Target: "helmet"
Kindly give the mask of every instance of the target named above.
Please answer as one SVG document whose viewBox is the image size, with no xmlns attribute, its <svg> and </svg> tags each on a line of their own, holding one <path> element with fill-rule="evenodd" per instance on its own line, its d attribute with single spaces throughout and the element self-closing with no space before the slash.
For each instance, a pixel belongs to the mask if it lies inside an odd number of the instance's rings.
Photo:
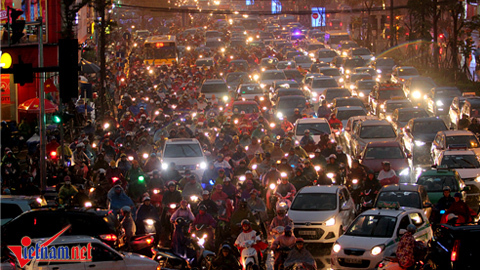
<svg viewBox="0 0 480 270">
<path fill-rule="evenodd" d="M 169 181 L 171 182 L 168 182 L 167 186 L 169 187 L 172 186 L 176 186 L 175 182 L 173 181 Z"/>
<path fill-rule="evenodd" d="M 124 206 L 120 209 L 124 212 L 126 212 L 130 213 L 131 212 L 131 208 L 128 206 Z"/>
<path fill-rule="evenodd" d="M 304 243 L 304 239 L 302 238 L 296 238 L 296 243 Z"/>
<path fill-rule="evenodd" d="M 242 226 L 247 225 L 251 225 L 249 220 L 247 219 L 245 219 L 241 221 L 241 224 Z"/>
<path fill-rule="evenodd" d="M 375 172 L 374 171 L 370 169 L 367 174 L 375 174 Z"/>
<path fill-rule="evenodd" d="M 292 231 L 292 227 L 288 225 L 284 228 L 285 233 L 286 232 L 291 232 Z"/>
<path fill-rule="evenodd" d="M 448 186 L 444 186 L 443 189 L 443 191 L 451 191 L 451 188 Z"/>
<path fill-rule="evenodd" d="M 417 230 L 416 226 L 412 224 L 409 224 L 407 227 L 407 231 L 413 233 L 415 233 Z"/>
<path fill-rule="evenodd" d="M 459 198 L 461 199 L 462 198 L 462 194 L 458 192 L 456 194 L 455 192 L 454 198 L 458 197 Z"/>
<path fill-rule="evenodd" d="M 178 217 L 175 219 L 175 223 L 179 225 L 184 225 L 188 222 L 182 217 Z"/>
<path fill-rule="evenodd" d="M 247 200 L 246 199 L 242 199 L 240 202 L 240 206 L 247 206 Z"/>
<path fill-rule="evenodd" d="M 204 205 L 200 205 L 202 206 L 199 206 L 198 210 L 201 211 L 206 211 L 207 209 L 208 208 Z"/>
<path fill-rule="evenodd" d="M 142 202 L 149 201 L 150 201 L 150 197 L 149 196 L 145 196 L 142 200 Z"/>
<path fill-rule="evenodd" d="M 223 246 L 222 244 L 222 251 L 224 249 L 231 250 L 231 248 L 228 244 L 224 244 Z"/>
</svg>

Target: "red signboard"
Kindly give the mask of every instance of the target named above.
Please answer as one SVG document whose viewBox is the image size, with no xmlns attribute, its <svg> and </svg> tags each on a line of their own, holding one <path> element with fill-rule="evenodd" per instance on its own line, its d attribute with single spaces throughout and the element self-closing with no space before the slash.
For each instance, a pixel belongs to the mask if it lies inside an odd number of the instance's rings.
<svg viewBox="0 0 480 270">
<path fill-rule="evenodd" d="M 319 15 L 318 13 L 313 13 L 312 16 L 313 19 L 318 19 Z"/>
<path fill-rule="evenodd" d="M 8 74 L 1 74 L 1 104 L 10 104 L 10 75 Z"/>
</svg>

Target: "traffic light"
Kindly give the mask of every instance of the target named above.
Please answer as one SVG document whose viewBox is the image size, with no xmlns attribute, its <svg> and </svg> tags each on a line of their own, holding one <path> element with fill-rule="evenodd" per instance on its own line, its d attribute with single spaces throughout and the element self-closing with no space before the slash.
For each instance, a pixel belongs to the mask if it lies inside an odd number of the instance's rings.
<svg viewBox="0 0 480 270">
<path fill-rule="evenodd" d="M 10 26 L 11 32 L 11 44 L 14 44 L 19 43 L 20 39 L 25 35 L 23 31 L 25 27 L 25 20 L 19 20 L 18 18 L 24 13 L 22 10 L 12 9 L 10 14 L 11 22 L 11 28 Z"/>
<path fill-rule="evenodd" d="M 63 103 L 66 103 L 73 99 L 79 98 L 78 97 L 79 92 L 78 87 L 78 39 L 59 39 L 59 73 L 60 97 Z"/>
<path fill-rule="evenodd" d="M 54 114 L 52 118 L 53 122 L 57 124 L 61 123 L 62 122 L 61 120 L 61 116 L 57 114 Z"/>
<path fill-rule="evenodd" d="M 138 177 L 138 181 L 140 182 L 144 182 L 145 179 L 143 175 L 141 175 Z"/>
</svg>

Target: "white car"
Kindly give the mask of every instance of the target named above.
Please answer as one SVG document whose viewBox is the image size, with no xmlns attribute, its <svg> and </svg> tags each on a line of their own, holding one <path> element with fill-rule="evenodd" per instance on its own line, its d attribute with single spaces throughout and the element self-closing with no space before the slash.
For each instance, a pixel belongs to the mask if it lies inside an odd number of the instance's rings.
<svg viewBox="0 0 480 270">
<path fill-rule="evenodd" d="M 296 195 L 288 212 L 288 216 L 294 221 L 294 233 L 296 237 L 302 237 L 306 243 L 334 243 L 343 232 L 350 224 L 355 216 L 355 205 L 348 190 L 343 186 L 330 185 L 328 186 L 308 186 L 301 189 Z"/>
<path fill-rule="evenodd" d="M 435 163 L 439 168 L 444 167 L 442 168 L 454 169 L 458 172 L 460 176 L 465 183 L 470 189 L 467 193 L 467 197 L 466 202 L 475 212 L 478 212 L 480 208 L 480 161 L 474 150 L 445 150 L 440 153 L 438 157 L 435 161 Z"/>
<path fill-rule="evenodd" d="M 39 195 L 35 196 L 11 195 L 1 195 L 1 225 L 3 225 L 12 219 L 18 216 L 24 212 L 32 210 L 32 208 L 36 208 L 46 206 L 47 203 L 44 197 Z"/>
<path fill-rule="evenodd" d="M 313 98 L 312 98 L 315 103 L 319 101 L 319 96 L 328 88 L 335 88 L 340 87 L 335 78 L 328 76 L 323 76 L 321 77 L 317 77 L 312 79 L 309 84 L 304 87 L 305 91 L 310 91 Z"/>
<path fill-rule="evenodd" d="M 35 258 L 30 261 L 25 267 L 26 270 L 44 270 L 51 269 L 60 270 L 99 269 L 138 270 L 156 270 L 159 263 L 145 256 L 132 253 L 122 252 L 118 252 L 113 249 L 99 240 L 88 236 L 61 236 L 49 245 L 49 251 L 52 246 L 59 247 L 68 247 L 71 252 L 74 247 L 91 245 L 91 261 L 66 262 L 44 261 L 40 261 Z M 32 241 L 33 245 L 39 242 L 43 242 L 49 239 L 33 239 Z"/>
<path fill-rule="evenodd" d="M 417 231 L 413 236 L 419 241 L 426 243 L 432 239 L 433 233 L 427 218 L 421 209 L 407 208 L 402 207 L 393 209 L 381 208 L 368 210 L 359 215 L 346 231 L 335 243 L 332 248 L 331 257 L 331 269 L 376 269 L 377 265 L 382 261 L 384 257 L 393 256 L 396 251 L 400 237 L 405 233 L 408 225 L 413 224 L 417 227 Z"/>
<path fill-rule="evenodd" d="M 394 83 L 399 83 L 403 84 L 404 83 L 409 79 L 414 77 L 418 77 L 420 76 L 418 71 L 415 67 L 407 66 L 399 66 L 401 67 L 396 67 L 393 71 L 391 75 L 391 82 Z"/>
<path fill-rule="evenodd" d="M 295 137 L 296 142 L 300 142 L 300 141 L 304 135 L 305 130 L 310 130 L 310 136 L 312 136 L 315 143 L 318 143 L 322 134 L 329 134 L 330 139 L 334 139 L 330 126 L 326 118 L 303 118 L 296 120 L 295 125 L 294 131 Z"/>
<path fill-rule="evenodd" d="M 164 146 L 161 159 L 162 165 L 161 165 L 163 170 L 167 170 L 173 161 L 175 164 L 176 168 L 180 173 L 184 173 L 188 169 L 200 179 L 203 175 L 203 173 L 207 166 L 207 160 L 202 149 L 201 145 L 197 139 L 183 138 L 176 138 L 167 140 Z"/>
</svg>

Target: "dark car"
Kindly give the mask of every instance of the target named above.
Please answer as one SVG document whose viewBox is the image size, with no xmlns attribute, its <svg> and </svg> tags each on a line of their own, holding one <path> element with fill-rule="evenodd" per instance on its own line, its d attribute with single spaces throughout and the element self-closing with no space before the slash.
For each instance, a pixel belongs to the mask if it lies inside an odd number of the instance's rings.
<svg viewBox="0 0 480 270">
<path fill-rule="evenodd" d="M 2 226 L 2 244 L 16 245 L 20 244 L 21 239 L 25 236 L 32 238 L 49 238 L 56 234 L 70 224 L 71 228 L 64 234 L 68 235 L 87 235 L 98 239 L 113 247 L 119 246 L 119 222 L 116 217 L 111 211 L 105 210 L 94 210 L 92 209 L 84 211 L 78 210 L 62 210 L 40 209 L 26 212 L 20 215 Z"/>
<path fill-rule="evenodd" d="M 294 122 L 292 117 L 293 117 L 295 109 L 299 109 L 300 113 L 305 107 L 307 102 L 305 96 L 296 95 L 294 96 L 285 96 L 279 97 L 275 106 L 276 111 L 276 115 L 279 119 L 283 119 L 285 116 L 290 122 Z"/>
<path fill-rule="evenodd" d="M 302 74 L 299 70 L 295 69 L 286 69 L 285 71 L 284 69 L 285 76 L 286 76 L 288 80 L 293 80 L 299 83 L 302 81 L 304 76 Z"/>
<path fill-rule="evenodd" d="M 478 246 L 478 241 L 480 238 L 480 225 L 466 225 L 458 226 L 454 225 L 442 224 L 433 230 L 434 236 L 430 244 L 431 263 L 435 267 L 432 269 L 465 270 L 469 270 L 478 269 L 478 258 L 480 258 L 480 249 Z"/>
<path fill-rule="evenodd" d="M 383 82 L 389 79 L 391 75 L 393 67 L 396 65 L 394 59 L 393 59 L 389 57 L 381 57 L 372 62 L 371 65 L 377 72 L 380 76 L 380 80 Z"/>
<path fill-rule="evenodd" d="M 434 115 L 443 115 L 448 114 L 450 105 L 454 97 L 462 95 L 462 92 L 456 87 L 436 87 L 431 89 L 427 95 L 426 104 L 426 110 L 430 113 Z"/>
<path fill-rule="evenodd" d="M 393 202 L 397 202 L 403 207 L 408 207 L 420 209 L 423 209 L 426 216 L 429 218 L 432 210 L 431 206 L 432 206 L 427 193 L 425 187 L 421 185 L 411 184 L 398 184 L 394 185 L 387 185 L 382 187 L 379 192 L 376 198 L 374 206 L 375 208 L 380 202 L 389 203 Z"/>
<path fill-rule="evenodd" d="M 424 109 L 420 108 L 398 108 L 400 109 L 395 109 L 392 114 L 392 118 L 391 122 L 394 127 L 399 132 L 408 122 L 409 121 L 414 118 L 419 118 L 428 117 L 428 114 Z"/>
<path fill-rule="evenodd" d="M 435 82 L 429 77 L 420 76 L 418 77 L 413 77 L 407 80 L 403 86 L 403 89 L 407 98 L 408 98 L 417 106 L 422 105 L 425 95 L 433 88 L 437 86 Z"/>
<path fill-rule="evenodd" d="M 410 120 L 404 129 L 403 144 L 407 152 L 411 154 L 413 158 L 414 163 L 419 162 L 423 164 L 431 164 L 430 151 L 432 143 L 438 131 L 448 130 L 443 120 L 439 118 L 433 117 L 426 117 L 424 118 L 415 118 Z"/>
</svg>

